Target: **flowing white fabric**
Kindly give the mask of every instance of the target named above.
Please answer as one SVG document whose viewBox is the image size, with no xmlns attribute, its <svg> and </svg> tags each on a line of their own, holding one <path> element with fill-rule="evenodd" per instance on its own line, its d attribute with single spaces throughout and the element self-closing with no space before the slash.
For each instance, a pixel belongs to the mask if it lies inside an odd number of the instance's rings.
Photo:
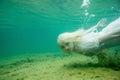
<svg viewBox="0 0 120 80">
<path fill-rule="evenodd" d="M 100 33 L 100 34 L 104 35 L 105 34 L 114 35 L 112 34 L 120 33 L 120 16 L 119 18 L 112 22 L 107 26 L 104 28 L 103 29 Z"/>
<path fill-rule="evenodd" d="M 76 44 L 76 48 L 75 46 L 76 51 L 81 52 L 85 52 L 85 54 L 92 52 L 94 52 L 94 51 L 99 49 L 101 45 L 100 44 L 100 38 L 103 39 L 103 41 L 105 40 L 104 39 L 105 37 L 108 42 L 110 38 L 111 39 L 110 37 L 113 35 L 120 37 L 120 18 L 118 18 L 118 19 L 112 22 L 107 26 L 104 28 L 99 32 L 93 32 L 95 31 L 90 32 L 87 34 L 77 39 Z M 96 26 L 94 30 L 98 28 Z M 104 43 L 104 42 L 101 42 L 103 43 Z M 104 36 L 105 35 L 107 36 Z"/>
<path fill-rule="evenodd" d="M 98 33 L 92 32 L 93 33 L 89 33 L 89 34 L 84 36 L 81 40 L 81 46 L 82 48 L 87 50 L 88 49 L 98 48 L 99 46 L 99 41 L 97 37 Z"/>
</svg>

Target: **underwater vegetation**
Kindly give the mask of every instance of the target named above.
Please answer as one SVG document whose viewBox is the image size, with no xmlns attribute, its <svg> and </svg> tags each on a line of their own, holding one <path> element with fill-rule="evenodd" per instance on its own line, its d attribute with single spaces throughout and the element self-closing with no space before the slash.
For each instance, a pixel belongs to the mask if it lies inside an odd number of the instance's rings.
<svg viewBox="0 0 120 80">
<path fill-rule="evenodd" d="M 120 70 L 120 51 L 119 50 L 111 51 L 107 49 L 105 49 L 101 51 L 100 54 L 97 55 L 98 59 L 98 63 L 102 66 L 113 67 L 118 67 Z"/>
</svg>

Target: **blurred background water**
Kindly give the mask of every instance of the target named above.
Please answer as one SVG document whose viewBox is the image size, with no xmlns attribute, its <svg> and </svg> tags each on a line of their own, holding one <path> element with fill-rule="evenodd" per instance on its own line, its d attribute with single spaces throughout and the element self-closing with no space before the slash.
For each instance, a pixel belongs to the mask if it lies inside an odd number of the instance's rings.
<svg viewBox="0 0 120 80">
<path fill-rule="evenodd" d="M 56 44 L 57 37 L 60 33 L 68 31 L 73 31 L 80 28 L 88 28 L 96 24 L 99 20 L 103 18 L 107 18 L 107 24 L 116 19 L 120 16 L 120 0 L 88 0 L 89 4 L 84 6 L 83 4 L 83 0 L 0 0 L 0 57 L 4 56 L 17 54 L 34 53 L 60 52 L 61 51 L 58 47 L 57 42 Z"/>
</svg>

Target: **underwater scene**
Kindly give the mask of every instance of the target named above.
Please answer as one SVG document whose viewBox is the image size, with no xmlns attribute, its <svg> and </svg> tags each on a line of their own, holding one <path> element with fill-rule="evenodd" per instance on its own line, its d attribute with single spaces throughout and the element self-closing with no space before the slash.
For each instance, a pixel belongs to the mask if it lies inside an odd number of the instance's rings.
<svg viewBox="0 0 120 80">
<path fill-rule="evenodd" d="M 0 0 L 0 80 L 120 80 L 120 0 Z"/>
</svg>

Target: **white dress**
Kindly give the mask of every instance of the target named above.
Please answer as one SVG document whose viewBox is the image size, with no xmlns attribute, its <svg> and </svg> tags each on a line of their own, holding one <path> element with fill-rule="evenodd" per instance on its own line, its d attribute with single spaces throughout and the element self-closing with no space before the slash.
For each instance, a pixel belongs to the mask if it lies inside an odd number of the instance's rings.
<svg viewBox="0 0 120 80">
<path fill-rule="evenodd" d="M 77 53 L 81 53 L 87 55 L 94 55 L 94 51 L 97 51 L 99 48 L 99 41 L 97 37 L 98 33 L 92 32 L 86 35 L 81 38 L 79 38 L 76 40 L 76 44 L 75 48 Z"/>
<path fill-rule="evenodd" d="M 100 33 L 101 34 L 105 35 L 104 34 L 114 35 L 118 33 L 119 35 L 120 33 L 120 16 L 119 18 L 112 22 L 107 26 L 104 28 L 103 29 Z"/>
<path fill-rule="evenodd" d="M 118 18 L 118 19 L 112 22 L 107 26 L 104 28 L 99 32 L 95 32 L 93 31 L 77 39 L 75 44 L 76 44 L 75 48 L 77 53 L 78 52 L 86 55 L 92 55 L 92 52 L 94 55 L 95 51 L 98 51 L 99 50 L 101 45 L 100 44 L 99 37 L 103 37 L 102 36 L 107 34 L 107 36 L 113 36 L 111 35 L 119 36 L 120 39 L 120 18 Z M 109 39 L 108 40 L 109 42 Z"/>
</svg>

